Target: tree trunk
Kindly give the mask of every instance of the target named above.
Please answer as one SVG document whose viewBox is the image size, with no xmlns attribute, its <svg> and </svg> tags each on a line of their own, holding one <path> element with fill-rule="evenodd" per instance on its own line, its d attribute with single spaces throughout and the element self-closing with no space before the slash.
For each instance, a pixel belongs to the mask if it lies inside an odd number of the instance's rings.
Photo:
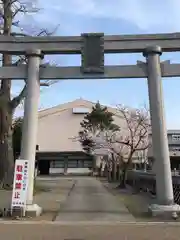
<svg viewBox="0 0 180 240">
<path fill-rule="evenodd" d="M 121 181 L 119 187 L 122 188 L 126 188 L 127 175 L 128 165 L 129 164 L 125 164 L 122 172 Z"/>
<path fill-rule="evenodd" d="M 111 172 L 109 168 L 108 171 L 108 180 L 110 183 L 112 179 L 111 176 Z"/>
<path fill-rule="evenodd" d="M 0 182 L 1 186 L 5 187 L 7 186 L 11 186 L 13 182 L 14 162 L 12 143 L 12 118 L 13 110 L 11 104 L 11 79 L 1 79 L 0 98 Z M 3 1 L 4 18 L 3 35 L 10 36 L 12 24 L 12 16 L 11 5 L 9 1 Z M 12 65 L 12 56 L 5 54 L 3 54 L 2 62 L 2 66 L 8 66 Z"/>
<path fill-rule="evenodd" d="M 103 173 L 103 177 L 106 177 L 107 179 L 108 175 L 108 169 L 107 164 L 106 162 Z"/>
<path fill-rule="evenodd" d="M 12 186 L 13 182 L 14 172 L 14 158 L 13 154 L 12 137 L 12 130 L 10 125 L 9 129 L 10 128 L 8 133 L 8 137 L 6 143 L 7 145 L 4 150 L 5 150 L 6 153 L 7 151 L 6 165 L 7 165 L 5 173 L 4 180 L 3 184 L 4 188 Z"/>
<path fill-rule="evenodd" d="M 127 172 L 132 161 L 132 157 L 134 152 L 132 151 L 129 156 L 127 162 L 124 162 L 123 165 L 123 169 L 122 173 L 121 180 L 119 187 L 122 188 L 126 188 L 127 174 Z"/>
<path fill-rule="evenodd" d="M 113 174 L 112 178 L 113 176 L 113 181 L 116 182 L 117 178 L 117 163 L 115 160 L 113 163 Z"/>
<path fill-rule="evenodd" d="M 67 175 L 68 167 L 68 157 L 65 157 L 64 162 L 64 175 Z"/>
<path fill-rule="evenodd" d="M 117 166 L 117 180 L 120 181 L 120 175 L 121 171 L 119 163 Z"/>
<path fill-rule="evenodd" d="M 111 154 L 112 162 L 112 179 L 115 183 L 116 180 L 117 168 L 117 162 L 115 157 L 113 153 Z"/>
<path fill-rule="evenodd" d="M 123 166 L 122 172 L 121 179 L 119 187 L 122 188 L 126 188 L 127 174 L 129 167 L 131 163 L 132 157 L 132 153 L 129 157 L 127 162 L 124 162 L 122 168 Z"/>
<path fill-rule="evenodd" d="M 107 178 L 110 183 L 111 180 L 111 175 L 109 163 L 107 163 Z"/>
<path fill-rule="evenodd" d="M 13 152 L 12 139 L 12 114 L 9 108 L 9 111 L 7 111 L 7 106 L 5 107 L 1 106 L 0 109 L 0 121 L 1 125 L 0 140 L 0 183 L 1 187 L 7 187 L 11 186 L 13 182 L 14 162 Z"/>
</svg>

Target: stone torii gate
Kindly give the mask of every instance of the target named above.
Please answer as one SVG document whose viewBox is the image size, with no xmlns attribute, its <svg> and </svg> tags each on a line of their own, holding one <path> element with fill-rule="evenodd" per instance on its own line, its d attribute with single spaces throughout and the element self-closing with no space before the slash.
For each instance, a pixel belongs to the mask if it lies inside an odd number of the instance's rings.
<svg viewBox="0 0 180 240">
<path fill-rule="evenodd" d="M 175 77 L 180 76 L 180 64 L 172 64 L 168 61 L 160 63 L 160 55 L 164 52 L 169 52 L 180 51 L 180 33 L 168 34 L 134 35 L 105 36 L 102 34 L 83 34 L 79 37 L 14 37 L 0 36 L 0 52 L 15 55 L 25 55 L 29 58 L 27 66 L 8 66 L 0 68 L 0 77 L 10 79 L 26 79 L 27 85 L 27 95 L 25 100 L 21 158 L 29 161 L 30 165 L 29 174 L 29 182 L 27 198 L 27 207 L 26 211 L 32 211 L 39 215 L 40 207 L 33 203 L 33 192 L 36 140 L 38 120 L 38 103 L 40 91 L 39 79 L 77 79 L 136 78 L 148 78 L 148 84 L 152 132 L 153 150 L 156 163 L 157 204 L 150 207 L 153 212 L 157 210 L 163 212 L 169 211 L 174 212 L 179 211 L 179 206 L 174 204 L 170 162 L 165 118 L 161 77 Z M 40 67 L 41 60 L 44 54 L 82 54 L 82 63 L 81 67 Z M 146 63 L 140 62 L 134 65 L 104 66 L 104 53 L 136 53 L 141 51 L 146 59 Z"/>
</svg>

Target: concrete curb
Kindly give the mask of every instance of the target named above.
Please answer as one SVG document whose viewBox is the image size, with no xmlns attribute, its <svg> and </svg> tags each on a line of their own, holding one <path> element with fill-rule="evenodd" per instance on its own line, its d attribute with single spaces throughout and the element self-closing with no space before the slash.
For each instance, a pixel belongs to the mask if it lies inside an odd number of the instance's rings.
<svg viewBox="0 0 180 240">
<path fill-rule="evenodd" d="M 0 224 L 5 224 L 3 225 L 10 224 L 16 224 L 27 225 L 25 224 L 34 225 L 50 225 L 69 226 L 88 226 L 90 225 L 95 226 L 99 225 L 100 226 L 129 226 L 133 225 L 140 226 L 158 226 L 156 225 L 163 226 L 180 226 L 180 222 L 125 222 L 119 221 L 115 222 L 109 221 L 76 221 L 78 222 L 71 221 L 73 222 L 67 221 L 69 222 L 63 221 L 62 222 L 60 221 L 55 222 L 49 221 L 2 221 L 4 220 L 0 221 Z"/>
</svg>

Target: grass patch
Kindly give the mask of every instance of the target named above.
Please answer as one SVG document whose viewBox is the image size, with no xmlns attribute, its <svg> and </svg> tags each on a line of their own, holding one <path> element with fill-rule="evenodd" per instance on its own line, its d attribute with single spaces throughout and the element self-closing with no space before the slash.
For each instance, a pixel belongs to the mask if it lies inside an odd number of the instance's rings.
<svg viewBox="0 0 180 240">
<path fill-rule="evenodd" d="M 36 195 L 43 192 L 49 192 L 52 190 L 48 188 L 48 187 L 40 185 L 39 186 L 35 180 L 34 183 L 34 191 L 33 195 Z"/>
<path fill-rule="evenodd" d="M 148 205 L 150 204 L 150 200 L 144 195 L 140 193 L 135 194 L 130 191 L 132 190 L 125 189 L 121 189 L 112 187 L 108 187 L 108 189 L 117 199 L 123 203 L 131 214 L 138 220 L 142 221 L 146 220 L 149 221 L 151 216 L 150 217 L 150 213 L 148 211 Z"/>
<path fill-rule="evenodd" d="M 120 201 L 124 204 L 132 215 L 136 218 L 142 219 L 146 218 L 149 219 L 150 217 L 150 215 L 147 208 L 148 204 L 143 197 L 144 196 L 141 196 L 133 194 L 119 194 L 118 197 Z"/>
</svg>

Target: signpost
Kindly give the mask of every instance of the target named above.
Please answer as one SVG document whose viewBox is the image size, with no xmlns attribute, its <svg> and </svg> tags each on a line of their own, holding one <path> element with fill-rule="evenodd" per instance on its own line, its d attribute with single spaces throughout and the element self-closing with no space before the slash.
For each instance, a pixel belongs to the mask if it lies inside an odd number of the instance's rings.
<svg viewBox="0 0 180 240">
<path fill-rule="evenodd" d="M 23 215 L 25 215 L 26 201 L 27 190 L 28 184 L 28 175 L 29 165 L 27 160 L 17 159 L 15 163 L 14 180 L 13 185 L 13 189 L 11 207 L 11 212 L 12 212 L 14 208 L 19 208 L 23 209 Z"/>
</svg>

